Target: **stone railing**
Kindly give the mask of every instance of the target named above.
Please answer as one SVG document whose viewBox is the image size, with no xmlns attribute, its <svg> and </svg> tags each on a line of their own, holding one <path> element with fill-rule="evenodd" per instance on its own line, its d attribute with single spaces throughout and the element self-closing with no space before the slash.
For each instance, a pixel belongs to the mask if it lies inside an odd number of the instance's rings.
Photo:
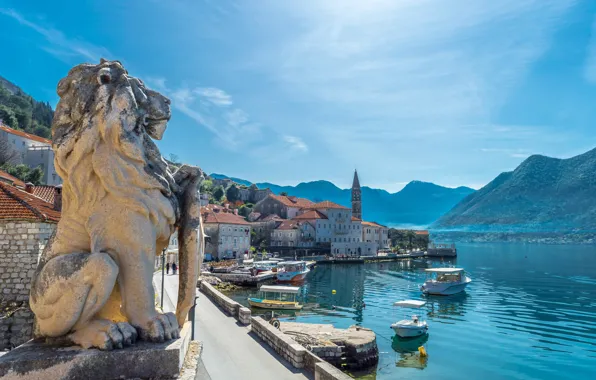
<svg viewBox="0 0 596 380">
<path fill-rule="evenodd" d="M 247 325 L 251 323 L 251 311 L 237 302 L 226 296 L 214 287 L 206 282 L 205 281 L 201 281 L 199 286 L 200 290 L 219 306 L 229 315 L 233 317 L 243 324 Z"/>
<path fill-rule="evenodd" d="M 296 342 L 291 337 L 276 329 L 261 317 L 251 317 L 251 329 L 256 335 L 296 368 L 302 368 L 314 374 L 316 380 L 351 380 L 352 378 L 345 374 L 340 370 L 325 361 Z"/>
</svg>

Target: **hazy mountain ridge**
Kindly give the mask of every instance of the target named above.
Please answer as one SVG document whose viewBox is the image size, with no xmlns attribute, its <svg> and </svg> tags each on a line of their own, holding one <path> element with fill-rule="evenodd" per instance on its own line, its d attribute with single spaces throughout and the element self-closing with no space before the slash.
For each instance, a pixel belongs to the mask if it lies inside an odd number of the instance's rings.
<svg viewBox="0 0 596 380">
<path fill-rule="evenodd" d="M 444 187 L 430 183 L 418 181 L 412 181 L 400 191 L 395 193 L 390 193 L 384 190 L 362 186 L 362 197 L 363 219 L 389 225 L 411 225 L 424 226 L 430 224 L 450 209 L 463 198 L 475 190 L 465 187 L 461 187 L 454 189 Z M 281 186 L 267 182 L 255 183 L 260 188 L 269 188 L 276 194 L 286 192 L 290 195 L 306 198 L 315 201 L 328 200 L 351 208 L 351 189 L 341 189 L 329 181 L 319 180 L 310 182 L 302 182 L 295 186 Z M 210 175 L 215 178 L 229 178 L 240 184 L 250 184 L 250 181 L 235 178 L 231 178 L 221 174 L 214 173 Z"/>
<path fill-rule="evenodd" d="M 451 210 L 432 225 L 432 228 L 475 231 L 518 231 L 522 232 L 541 231 L 561 232 L 566 231 L 596 231 L 596 148 L 586 153 L 567 159 L 552 158 L 540 155 L 533 155 L 520 164 L 514 171 L 502 173 L 486 186 L 465 198 Z"/>
</svg>

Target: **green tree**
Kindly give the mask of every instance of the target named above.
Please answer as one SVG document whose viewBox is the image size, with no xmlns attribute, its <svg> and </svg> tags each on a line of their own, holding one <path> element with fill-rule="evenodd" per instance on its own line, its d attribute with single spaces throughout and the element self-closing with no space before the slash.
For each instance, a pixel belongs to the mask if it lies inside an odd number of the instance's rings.
<svg viewBox="0 0 596 380">
<path fill-rule="evenodd" d="M 201 183 L 200 188 L 200 192 L 203 193 L 212 193 L 213 189 L 213 184 L 212 180 L 208 179 L 206 179 Z"/>
<path fill-rule="evenodd" d="M 215 201 L 220 202 L 225 193 L 223 187 L 220 185 L 215 189 L 213 193 L 213 197 Z"/>
<path fill-rule="evenodd" d="M 5 105 L 4 104 L 0 104 L 0 121 L 1 121 L 7 126 L 13 129 L 17 129 L 18 127 L 18 121 L 13 110 Z"/>
<path fill-rule="evenodd" d="M 29 171 L 25 177 L 25 182 L 30 182 L 37 186 L 42 184 L 43 172 L 41 168 L 37 167 L 37 168 L 29 170 Z"/>
<path fill-rule="evenodd" d="M 284 191 L 283 191 L 278 195 L 283 196 L 288 196 L 288 193 Z"/>
<path fill-rule="evenodd" d="M 236 184 L 232 184 L 227 190 L 226 193 L 226 197 L 228 201 L 233 203 L 240 199 L 239 198 L 240 193 Z"/>
</svg>

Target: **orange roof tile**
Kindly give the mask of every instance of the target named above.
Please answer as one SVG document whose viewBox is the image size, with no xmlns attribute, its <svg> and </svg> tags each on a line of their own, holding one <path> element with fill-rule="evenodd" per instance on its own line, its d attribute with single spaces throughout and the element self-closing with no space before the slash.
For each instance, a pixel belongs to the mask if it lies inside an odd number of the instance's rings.
<svg viewBox="0 0 596 380">
<path fill-rule="evenodd" d="M 415 234 L 418 235 L 429 235 L 429 231 L 425 230 L 418 230 L 420 231 L 415 231 Z"/>
<path fill-rule="evenodd" d="M 244 218 L 240 216 L 235 214 L 229 210 L 219 206 L 210 204 L 201 208 L 201 213 L 203 217 L 203 222 L 207 224 L 226 224 L 247 225 L 251 225 Z"/>
<path fill-rule="evenodd" d="M 19 188 L 2 183 L 0 183 L 0 220 L 20 220 L 46 222 L 55 223 L 59 221 L 60 217 L 60 212 L 53 209 L 53 205 Z"/>
<path fill-rule="evenodd" d="M 310 210 L 293 218 L 293 220 L 305 220 L 324 219 L 328 219 L 327 216 L 317 210 Z"/>
<path fill-rule="evenodd" d="M 345 209 L 347 210 L 348 208 L 335 203 L 330 201 L 323 201 L 318 203 L 313 204 L 308 208 L 315 209 Z"/>
<path fill-rule="evenodd" d="M 278 230 L 289 230 L 298 229 L 299 222 L 291 220 L 285 220 L 275 229 Z"/>
<path fill-rule="evenodd" d="M 295 197 L 296 196 L 283 196 L 272 194 L 270 194 L 269 197 L 273 198 L 288 207 L 301 208 L 310 208 L 314 203 L 308 199 Z"/>
<path fill-rule="evenodd" d="M 362 221 L 362 220 L 353 216 L 352 216 L 351 220 L 354 221 Z"/>
<path fill-rule="evenodd" d="M 375 222 L 362 221 L 362 225 L 372 227 L 377 227 L 386 228 L 388 227 L 379 224 Z"/>
<path fill-rule="evenodd" d="M 34 195 L 44 200 L 49 203 L 53 204 L 54 202 L 55 192 L 55 188 L 54 186 L 44 185 L 39 185 L 34 187 L 33 192 Z"/>
<path fill-rule="evenodd" d="M 3 182 L 7 182 L 10 184 L 15 186 L 24 188 L 25 187 L 25 183 L 21 180 L 13 176 L 8 173 L 1 170 L 0 171 L 0 181 Z"/>
<path fill-rule="evenodd" d="M 23 131 L 13 129 L 3 125 L 0 125 L 0 130 L 2 130 L 8 133 L 35 141 L 52 145 L 52 141 L 42 137 L 27 133 Z"/>
</svg>

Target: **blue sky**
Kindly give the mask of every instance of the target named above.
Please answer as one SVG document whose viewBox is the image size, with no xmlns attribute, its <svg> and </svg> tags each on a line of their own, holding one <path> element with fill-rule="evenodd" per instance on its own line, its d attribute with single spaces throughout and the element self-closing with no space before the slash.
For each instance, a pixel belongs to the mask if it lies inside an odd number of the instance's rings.
<svg viewBox="0 0 596 380">
<path fill-rule="evenodd" d="M 361 184 L 396 191 L 411 180 L 428 181 L 451 187 L 462 185 L 480 188 L 501 172 L 514 169 L 527 156 L 534 153 L 566 158 L 596 148 L 596 2 L 591 0 L 362 0 L 296 1 L 262 0 L 184 0 L 22 1 L 0 0 L 0 74 L 18 85 L 38 99 L 56 103 L 55 86 L 73 64 L 99 61 L 99 57 L 121 60 L 129 72 L 172 98 L 173 116 L 160 147 L 164 156 L 174 152 L 185 162 L 200 165 L 205 171 L 290 186 L 308 180 L 327 179 L 342 187 L 350 187 L 353 169 L 358 168 Z"/>
</svg>

